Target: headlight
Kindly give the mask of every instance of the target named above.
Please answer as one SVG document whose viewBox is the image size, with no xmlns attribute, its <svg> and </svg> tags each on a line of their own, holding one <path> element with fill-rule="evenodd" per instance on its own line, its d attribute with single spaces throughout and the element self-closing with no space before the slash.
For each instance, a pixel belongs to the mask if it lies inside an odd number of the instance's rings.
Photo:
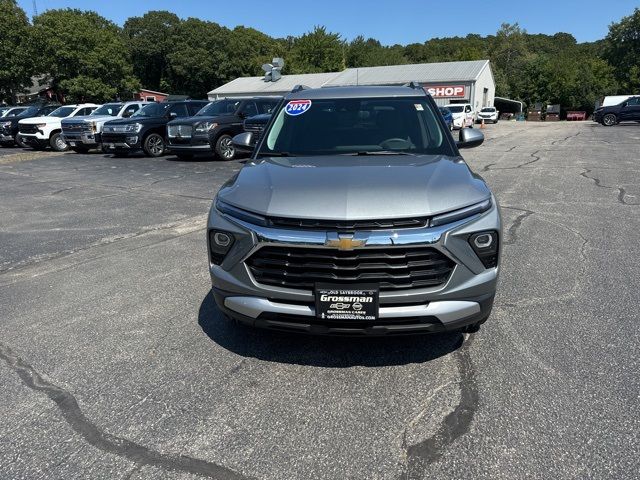
<svg viewBox="0 0 640 480">
<path fill-rule="evenodd" d="M 438 226 L 454 222 L 486 211 L 490 209 L 492 205 L 491 199 L 461 209 L 435 216 L 431 219 L 430 226 Z"/>
<path fill-rule="evenodd" d="M 217 123 L 211 122 L 203 122 L 196 125 L 195 130 L 196 133 L 206 133 L 211 130 L 217 127 L 218 125 Z"/>
<path fill-rule="evenodd" d="M 36 124 L 35 126 L 38 128 L 44 128 L 48 125 L 45 123 L 41 123 L 43 124 Z"/>
<path fill-rule="evenodd" d="M 254 225 L 267 226 L 268 224 L 267 219 L 262 216 L 233 206 L 223 202 L 219 200 L 216 200 L 215 207 L 218 211 L 222 213 Z"/>
<path fill-rule="evenodd" d="M 136 124 L 128 125 L 127 126 L 127 132 L 132 132 L 139 133 L 141 130 L 143 126 L 143 124 L 139 123 L 134 123 Z"/>
<path fill-rule="evenodd" d="M 4 122 L 0 122 L 0 128 L 10 127 L 12 124 L 12 122 L 10 121 L 6 121 Z"/>
</svg>

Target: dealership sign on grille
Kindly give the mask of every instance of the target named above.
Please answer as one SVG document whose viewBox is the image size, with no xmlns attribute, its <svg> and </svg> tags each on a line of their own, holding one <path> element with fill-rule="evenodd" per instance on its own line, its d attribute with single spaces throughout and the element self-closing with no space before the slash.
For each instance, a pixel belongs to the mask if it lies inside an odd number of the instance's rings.
<svg viewBox="0 0 640 480">
<path fill-rule="evenodd" d="M 463 98 L 465 97 L 465 85 L 451 85 L 449 86 L 424 86 L 425 89 L 432 97 L 437 98 L 460 97 Z"/>
</svg>

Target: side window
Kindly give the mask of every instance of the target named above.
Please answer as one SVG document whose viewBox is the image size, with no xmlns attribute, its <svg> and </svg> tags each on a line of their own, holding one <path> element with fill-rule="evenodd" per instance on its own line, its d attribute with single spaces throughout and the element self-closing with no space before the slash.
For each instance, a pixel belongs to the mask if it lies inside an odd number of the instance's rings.
<svg viewBox="0 0 640 480">
<path fill-rule="evenodd" d="M 240 113 L 247 117 L 249 117 L 254 116 L 258 114 L 258 111 L 256 105 L 254 101 L 250 101 L 245 103 L 245 104 L 241 109 Z"/>
<path fill-rule="evenodd" d="M 631 98 L 628 102 L 628 106 L 636 106 L 640 105 L 640 97 L 634 97 L 636 98 Z"/>
<path fill-rule="evenodd" d="M 123 118 L 128 118 L 132 116 L 135 112 L 139 110 L 140 106 L 137 104 L 130 104 L 132 105 L 128 105 L 123 113 Z"/>
<path fill-rule="evenodd" d="M 203 102 L 192 102 L 187 104 L 187 108 L 190 116 L 194 116 L 198 111 L 208 104 L 209 103 Z"/>
<path fill-rule="evenodd" d="M 471 108 L 468 104 L 465 108 L 465 112 L 469 113 L 470 111 L 471 113 Z"/>
<path fill-rule="evenodd" d="M 175 113 L 178 117 L 185 117 L 189 116 L 189 114 L 186 105 L 183 103 L 179 103 L 181 104 L 176 104 L 171 107 L 170 111 L 171 113 Z"/>
<path fill-rule="evenodd" d="M 274 110 L 277 105 L 277 101 L 270 102 L 272 101 L 261 101 L 263 102 L 258 102 L 259 112 L 261 114 L 265 114 L 270 113 Z"/>
</svg>

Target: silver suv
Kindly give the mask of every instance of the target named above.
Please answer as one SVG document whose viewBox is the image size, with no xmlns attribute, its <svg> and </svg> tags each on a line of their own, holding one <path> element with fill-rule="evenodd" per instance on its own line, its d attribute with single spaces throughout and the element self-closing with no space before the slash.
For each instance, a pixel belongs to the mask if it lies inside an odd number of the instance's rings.
<svg viewBox="0 0 640 480">
<path fill-rule="evenodd" d="M 324 334 L 366 335 L 419 333 L 452 330 L 476 331 L 491 313 L 498 277 L 501 236 L 501 222 L 497 203 L 483 179 L 471 171 L 457 150 L 480 145 L 484 138 L 478 129 L 461 129 L 459 142 L 455 142 L 430 96 L 416 84 L 404 87 L 350 87 L 313 89 L 297 87 L 280 103 L 246 166 L 220 189 L 210 211 L 207 234 L 210 272 L 217 306 L 229 317 L 251 326 Z M 249 131 L 233 137 L 236 148 L 247 148 L 253 143 Z"/>
</svg>

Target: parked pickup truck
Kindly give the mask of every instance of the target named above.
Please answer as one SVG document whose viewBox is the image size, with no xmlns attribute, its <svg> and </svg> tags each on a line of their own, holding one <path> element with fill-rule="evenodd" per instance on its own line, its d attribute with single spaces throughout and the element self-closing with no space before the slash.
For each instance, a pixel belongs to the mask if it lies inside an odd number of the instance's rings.
<svg viewBox="0 0 640 480">
<path fill-rule="evenodd" d="M 69 105 L 61 106 L 46 116 L 20 120 L 18 125 L 20 140 L 28 146 L 38 149 L 43 149 L 50 145 L 53 150 L 62 152 L 68 150 L 69 146 L 64 139 L 62 135 L 62 127 L 61 123 L 63 118 L 71 117 L 86 116 L 93 112 L 99 105 L 86 103 L 88 104 Z"/>
<path fill-rule="evenodd" d="M 59 104 L 47 104 L 43 105 L 32 105 L 14 117 L 5 117 L 0 120 L 0 145 L 4 147 L 11 147 L 17 144 L 19 146 L 24 148 L 28 147 L 20 139 L 18 124 L 20 120 L 37 117 L 43 117 L 48 115 L 58 108 Z"/>
<path fill-rule="evenodd" d="M 85 153 L 93 148 L 100 148 L 102 132 L 105 123 L 116 118 L 128 118 L 150 102 L 141 102 L 128 102 L 108 103 L 103 105 L 95 110 L 88 116 L 67 118 L 62 120 L 62 131 L 64 139 L 71 149 L 78 153 Z"/>
</svg>

